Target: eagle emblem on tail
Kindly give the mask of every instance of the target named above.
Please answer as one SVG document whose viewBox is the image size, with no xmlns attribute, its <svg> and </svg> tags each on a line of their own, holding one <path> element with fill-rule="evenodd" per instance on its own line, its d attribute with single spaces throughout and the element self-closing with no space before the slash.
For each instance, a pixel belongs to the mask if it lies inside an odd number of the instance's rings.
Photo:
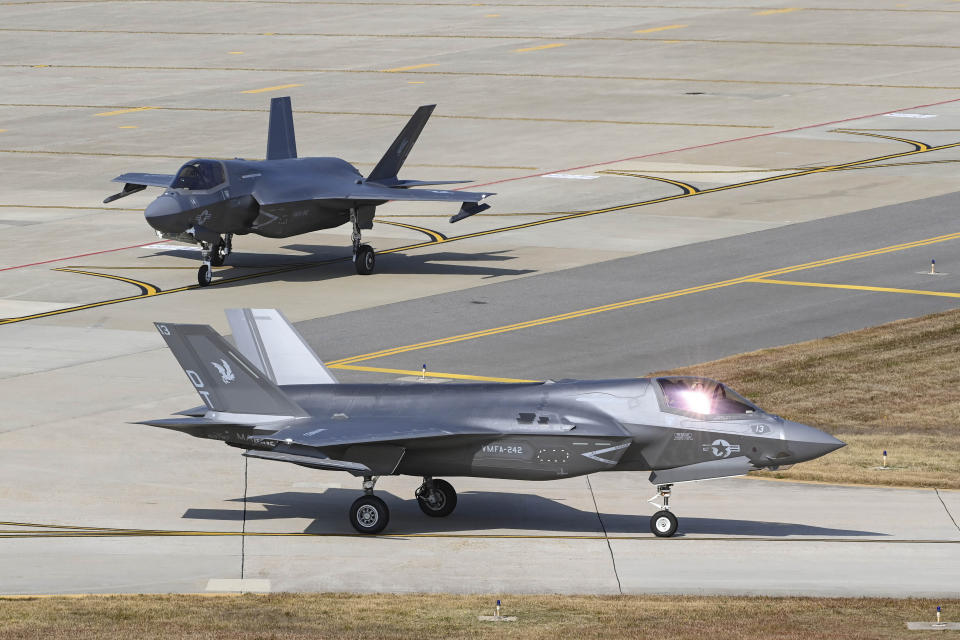
<svg viewBox="0 0 960 640">
<path fill-rule="evenodd" d="M 216 368 L 222 379 L 223 383 L 228 384 L 236 379 L 236 377 L 229 364 L 224 358 L 219 362 L 210 362 Z"/>
</svg>

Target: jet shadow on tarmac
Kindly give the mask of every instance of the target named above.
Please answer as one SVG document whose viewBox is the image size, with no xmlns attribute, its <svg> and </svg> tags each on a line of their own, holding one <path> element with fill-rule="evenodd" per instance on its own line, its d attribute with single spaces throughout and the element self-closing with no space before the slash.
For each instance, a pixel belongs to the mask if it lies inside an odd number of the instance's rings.
<svg viewBox="0 0 960 640">
<path fill-rule="evenodd" d="M 406 533 L 428 533 L 481 532 L 493 530 L 554 532 L 558 535 L 592 533 L 596 534 L 631 535 L 643 530 L 649 522 L 649 516 L 615 513 L 598 513 L 591 509 L 580 509 L 540 495 L 489 491 L 467 491 L 459 494 L 456 518 L 424 520 L 415 516 L 420 512 L 413 502 L 386 492 L 380 493 L 391 509 L 394 526 Z M 190 508 L 181 516 L 186 519 L 254 522 L 274 520 L 312 518 L 312 522 L 302 532 L 311 534 L 352 533 L 340 514 L 356 496 L 354 491 L 338 488 L 328 488 L 321 494 L 297 491 L 283 492 L 246 497 L 246 503 L 263 505 L 264 510 Z M 687 517 L 683 522 L 683 534 L 766 537 L 881 537 L 888 534 L 878 532 L 832 528 L 793 523 L 715 518 Z M 230 502 L 243 503 L 244 498 L 232 498 Z"/>
</svg>

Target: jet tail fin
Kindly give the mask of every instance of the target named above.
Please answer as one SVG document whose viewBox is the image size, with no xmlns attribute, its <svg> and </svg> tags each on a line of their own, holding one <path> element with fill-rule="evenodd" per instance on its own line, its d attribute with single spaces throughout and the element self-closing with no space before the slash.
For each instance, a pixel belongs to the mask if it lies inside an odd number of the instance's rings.
<svg viewBox="0 0 960 640">
<path fill-rule="evenodd" d="M 272 160 L 293 158 L 297 157 L 291 101 L 289 96 L 271 99 L 266 159 Z"/>
<path fill-rule="evenodd" d="M 374 181 L 380 181 L 395 178 L 410 152 L 436 105 L 425 105 L 419 107 L 371 173 L 367 176 L 367 180 Z"/>
<path fill-rule="evenodd" d="M 205 404 L 211 411 L 241 415 L 254 415 L 261 419 L 268 417 L 278 420 L 283 418 L 304 417 L 309 415 L 272 382 L 258 371 L 256 367 L 209 326 L 166 323 L 154 323 Z M 224 419 L 230 416 L 217 416 Z"/>
<path fill-rule="evenodd" d="M 226 313 L 238 350 L 276 385 L 318 384 L 333 384 L 338 382 L 303 338 L 278 309 L 247 309 L 227 309 Z"/>
</svg>

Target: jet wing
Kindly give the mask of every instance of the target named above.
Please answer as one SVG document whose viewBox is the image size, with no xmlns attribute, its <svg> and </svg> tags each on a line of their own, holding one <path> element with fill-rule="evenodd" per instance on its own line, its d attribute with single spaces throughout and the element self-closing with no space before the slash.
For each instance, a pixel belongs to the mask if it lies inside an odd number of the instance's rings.
<svg viewBox="0 0 960 640">
<path fill-rule="evenodd" d="M 111 181 L 124 183 L 124 187 L 122 191 L 107 197 L 102 202 L 106 204 L 143 190 L 148 186 L 169 187 L 173 182 L 176 176 L 167 174 L 127 173 L 115 178 Z"/>
<path fill-rule="evenodd" d="M 113 179 L 112 181 L 130 184 L 148 186 L 167 187 L 171 185 L 175 177 L 174 175 L 166 174 L 132 173 L 125 173 Z"/>
<path fill-rule="evenodd" d="M 441 438 L 458 436 L 499 437 L 501 433 L 491 428 L 452 424 L 432 424 L 419 419 L 382 417 L 366 417 L 362 418 L 333 419 L 322 421 L 311 420 L 284 428 L 270 435 L 258 436 L 251 439 L 267 444 L 275 443 L 320 449 L 324 448 L 365 444 L 395 443 L 432 438 Z"/>
<path fill-rule="evenodd" d="M 359 185 L 353 185 L 348 191 L 347 199 L 356 200 L 383 200 L 406 201 L 440 201 L 477 203 L 494 193 L 471 192 L 447 190 L 393 188 L 367 183 Z"/>
</svg>

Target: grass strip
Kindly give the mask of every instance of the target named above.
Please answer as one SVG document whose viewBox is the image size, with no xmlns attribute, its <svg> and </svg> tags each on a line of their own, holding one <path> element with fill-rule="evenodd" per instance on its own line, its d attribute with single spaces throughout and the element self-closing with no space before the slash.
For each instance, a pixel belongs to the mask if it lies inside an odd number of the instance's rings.
<svg viewBox="0 0 960 640">
<path fill-rule="evenodd" d="M 769 411 L 822 429 L 847 442 L 848 446 L 819 459 L 777 472 L 754 472 L 758 476 L 828 482 L 960 489 L 960 346 L 960 309 L 919 317 L 812 341 L 762 350 L 661 373 L 707 376 L 721 380 Z M 888 469 L 882 469 L 882 451 L 888 451 Z"/>
<path fill-rule="evenodd" d="M 369 640 L 418 639 L 459 639 L 656 638 L 701 640 L 705 637 L 732 639 L 833 640 L 839 638 L 941 638 L 942 632 L 906 632 L 906 621 L 934 620 L 936 605 L 942 605 L 947 616 L 960 609 L 960 600 L 838 598 L 647 596 L 515 596 L 491 595 L 271 594 L 213 598 L 196 595 L 164 595 L 94 596 L 79 598 L 0 599 L 0 640 L 122 639 L 285 640 L 345 638 Z M 492 615 L 496 598 L 503 599 L 503 615 L 518 616 L 513 623 L 478 622 L 477 615 Z"/>
</svg>

